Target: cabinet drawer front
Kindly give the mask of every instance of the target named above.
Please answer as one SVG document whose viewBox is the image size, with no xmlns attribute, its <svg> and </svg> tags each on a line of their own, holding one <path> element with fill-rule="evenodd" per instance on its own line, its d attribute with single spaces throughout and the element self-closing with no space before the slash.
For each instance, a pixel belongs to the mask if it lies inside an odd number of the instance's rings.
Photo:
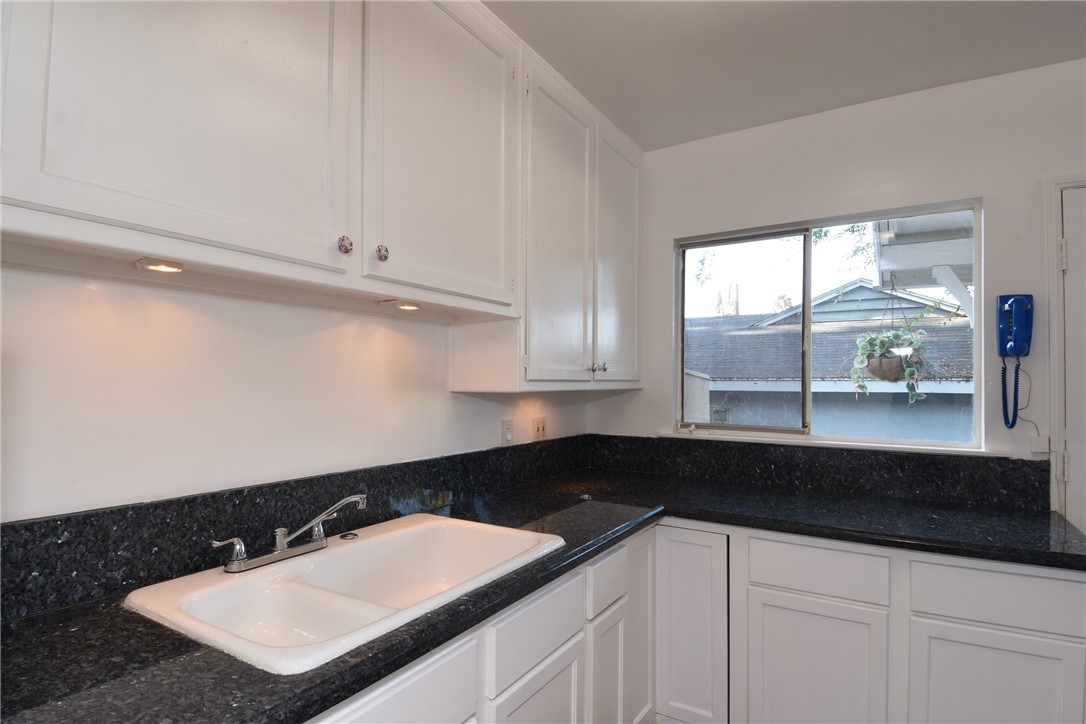
<svg viewBox="0 0 1086 724">
<path fill-rule="evenodd" d="M 889 605 L 889 557 L 753 538 L 749 541 L 749 574 L 751 582 L 885 606 Z"/>
<path fill-rule="evenodd" d="M 1086 638 L 1086 583 L 1006 571 L 995 571 L 959 566 L 911 562 L 911 607 L 913 611 L 1050 633 Z"/>
<path fill-rule="evenodd" d="M 587 599 L 586 604 L 587 618 L 591 620 L 627 592 L 629 585 L 629 573 L 628 550 L 626 546 L 622 545 L 586 566 Z"/>
<path fill-rule="evenodd" d="M 476 666 L 477 647 L 475 634 L 466 638 L 445 647 L 312 719 L 308 724 L 327 723 L 347 723 L 444 722 L 459 724 L 475 714 Z"/>
<path fill-rule="evenodd" d="M 576 633 L 582 629 L 584 622 L 585 581 L 583 573 L 577 572 L 516 607 L 487 626 L 485 635 L 486 645 L 486 675 L 485 686 L 486 696 L 492 699 Z"/>
</svg>

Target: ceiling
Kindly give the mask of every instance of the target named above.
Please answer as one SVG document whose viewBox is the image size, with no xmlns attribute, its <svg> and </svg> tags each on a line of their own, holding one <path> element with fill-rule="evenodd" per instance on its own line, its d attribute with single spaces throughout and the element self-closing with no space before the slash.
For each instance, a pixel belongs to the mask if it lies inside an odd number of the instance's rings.
<svg viewBox="0 0 1086 724">
<path fill-rule="evenodd" d="M 646 151 L 912 91 L 1086 57 L 1086 2 L 1001 1 L 929 2 L 892 0 L 861 2 L 801 2 L 646 0 L 492 0 L 485 4 Z"/>
</svg>

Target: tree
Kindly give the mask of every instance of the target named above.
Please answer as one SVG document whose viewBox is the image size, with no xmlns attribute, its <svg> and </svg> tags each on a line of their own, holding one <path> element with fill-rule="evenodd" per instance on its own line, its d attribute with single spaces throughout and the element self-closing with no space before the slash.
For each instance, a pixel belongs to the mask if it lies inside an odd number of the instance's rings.
<svg viewBox="0 0 1086 724">
<path fill-rule="evenodd" d="M 816 245 L 823 241 L 840 238 L 846 236 L 851 236 L 853 240 L 853 245 L 847 256 L 851 259 L 859 259 L 865 266 L 873 266 L 875 262 L 873 245 L 869 240 L 870 224 L 864 223 L 837 227 L 828 227 L 816 228 L 812 230 L 812 243 Z"/>
</svg>

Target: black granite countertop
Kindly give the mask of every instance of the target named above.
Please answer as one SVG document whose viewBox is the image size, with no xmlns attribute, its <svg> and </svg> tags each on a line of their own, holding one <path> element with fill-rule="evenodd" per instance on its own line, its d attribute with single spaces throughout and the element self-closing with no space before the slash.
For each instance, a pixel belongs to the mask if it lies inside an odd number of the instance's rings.
<svg viewBox="0 0 1086 724">
<path fill-rule="evenodd" d="M 700 520 L 939 553 L 1086 571 L 1086 537 L 1055 514 L 962 509 L 902 501 L 717 485 L 659 475 L 589 470 L 484 496 L 469 497 L 441 511 L 454 517 L 556 533 L 567 541 L 563 548 L 310 672 L 286 677 L 267 673 L 214 649 L 195 642 L 123 608 L 121 595 L 22 618 L 4 626 L 2 641 L 2 717 L 10 722 L 149 721 L 299 722 L 312 717 L 472 627 L 665 514 Z"/>
<path fill-rule="evenodd" d="M 730 485 L 726 487 L 703 480 L 658 475 L 594 470 L 521 487 L 530 497 L 561 496 L 588 496 L 594 500 L 620 502 L 631 505 L 663 505 L 667 515 L 689 519 L 942 554 L 1086 571 L 1086 536 L 1056 512 L 973 508 L 881 497 L 759 486 Z"/>
</svg>

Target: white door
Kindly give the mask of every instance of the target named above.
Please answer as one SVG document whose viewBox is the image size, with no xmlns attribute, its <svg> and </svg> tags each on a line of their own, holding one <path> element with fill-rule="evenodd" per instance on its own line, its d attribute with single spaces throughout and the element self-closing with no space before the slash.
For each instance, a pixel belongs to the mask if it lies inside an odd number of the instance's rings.
<svg viewBox="0 0 1086 724">
<path fill-rule="evenodd" d="M 706 532 L 657 526 L 657 713 L 691 724 L 702 722 L 726 722 L 728 717 L 728 675 L 727 536 Z"/>
<path fill-rule="evenodd" d="M 343 273 L 348 260 L 335 246 L 347 223 L 348 112 L 351 45 L 360 42 L 361 16 L 357 6 L 327 2 L 174 3 L 140 2 L 11 3 L 5 61 L 3 194 L 4 202 Z"/>
<path fill-rule="evenodd" d="M 1062 189 L 1061 200 L 1063 238 L 1066 250 L 1067 265 L 1064 275 L 1064 333 L 1065 447 L 1063 454 L 1067 459 L 1065 472 L 1066 498 L 1065 517 L 1080 530 L 1086 530 L 1086 187 Z"/>
<path fill-rule="evenodd" d="M 599 129 L 597 159 L 597 226 L 595 272 L 595 362 L 597 366 L 596 380 L 639 380 L 638 349 L 638 298 L 639 204 L 641 152 L 628 141 L 620 136 L 608 124 L 600 122 Z"/>
<path fill-rule="evenodd" d="M 579 633 L 520 679 L 494 700 L 485 702 L 486 722 L 528 724 L 549 724 L 562 723 L 577 724 L 585 720 L 585 637 L 583 633 Z"/>
<path fill-rule="evenodd" d="M 367 3 L 366 86 L 363 209 L 363 273 L 367 276 L 504 304 L 512 304 L 518 195 L 519 99 L 519 45 L 476 7 L 467 3 Z M 378 245 L 387 249 L 387 255 L 377 252 Z"/>
<path fill-rule="evenodd" d="M 650 721 L 654 712 L 654 678 L 655 672 L 653 632 L 654 628 L 655 568 L 656 534 L 653 528 L 635 536 L 627 542 L 629 571 L 628 600 L 625 617 L 626 621 L 623 669 L 623 710 L 626 721 L 639 722 Z"/>
<path fill-rule="evenodd" d="M 888 613 L 884 610 L 751 586 L 748 590 L 748 703 L 751 722 L 885 722 L 887 717 Z"/>
<path fill-rule="evenodd" d="M 588 673 L 587 703 L 588 721 L 594 724 L 615 724 L 632 721 L 630 713 L 624 712 L 625 693 L 624 666 L 626 642 L 628 638 L 627 626 L 628 596 L 624 596 L 586 625 Z"/>
<path fill-rule="evenodd" d="M 527 380 L 592 380 L 592 222 L 594 213 L 592 200 L 593 126 L 591 110 L 571 94 L 559 79 L 539 67 L 529 72 L 527 162 L 528 169 L 526 326 Z"/>
<path fill-rule="evenodd" d="M 1086 645 L 1003 631 L 914 618 L 910 622 L 909 722 L 1046 722 L 1051 723 L 1082 722 L 1084 713 L 1083 682 L 1086 675 Z"/>
</svg>

